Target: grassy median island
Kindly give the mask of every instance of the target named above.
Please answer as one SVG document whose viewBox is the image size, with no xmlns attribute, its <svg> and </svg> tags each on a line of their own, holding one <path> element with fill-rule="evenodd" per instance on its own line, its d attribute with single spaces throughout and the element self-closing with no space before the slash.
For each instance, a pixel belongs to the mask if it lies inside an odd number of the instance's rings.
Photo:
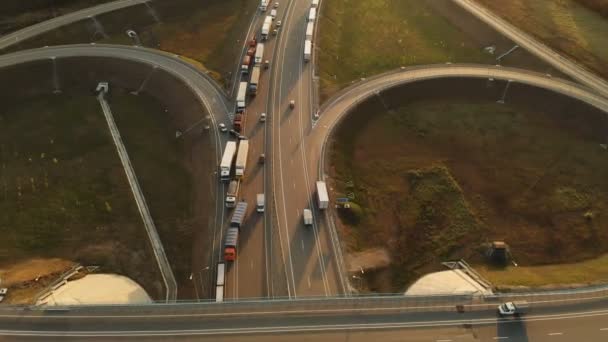
<svg viewBox="0 0 608 342">
<path fill-rule="evenodd" d="M 97 100 L 91 96 L 49 95 L 7 104 L 0 112 L 0 157 L 2 171 L 0 175 L 0 231 L 2 235 L 0 242 L 0 266 L 3 270 L 10 269 L 12 265 L 34 259 L 52 260 L 56 258 L 78 262 L 87 265 L 100 265 L 102 271 L 125 274 L 141 284 L 154 296 L 159 296 L 156 261 L 149 248 L 146 234 L 120 161 L 108 132 L 106 123 Z M 10 284 L 10 279 L 3 279 L 3 285 Z"/>
<path fill-rule="evenodd" d="M 498 285 L 542 285 L 557 282 L 594 282 L 608 279 L 607 258 L 595 259 L 608 252 L 608 181 L 603 172 L 608 166 L 608 151 L 604 148 L 606 120 L 600 117 L 576 119 L 570 114 L 556 115 L 511 104 L 501 105 L 492 101 L 449 99 L 420 100 L 390 111 L 369 106 L 355 110 L 337 129 L 331 148 L 331 174 L 335 195 L 353 197 L 354 210 L 339 211 L 345 244 L 354 252 L 380 247 L 386 248 L 392 258 L 392 264 L 387 270 L 370 272 L 369 287 L 372 291 L 397 292 L 425 273 L 442 269 L 439 262 L 462 258 L 477 266 L 485 265 L 484 244 L 496 240 L 508 242 L 514 259 L 522 268 L 484 272 Z M 582 278 L 571 272 L 545 274 L 562 266 L 534 267 L 586 261 L 588 275 Z M 518 278 L 512 281 L 504 272 L 516 272 Z"/>
<path fill-rule="evenodd" d="M 26 302 L 73 262 L 101 267 L 100 272 L 124 274 L 141 284 L 152 297 L 159 298 L 164 294 L 164 286 L 139 213 L 98 101 L 90 94 L 73 95 L 48 95 L 9 104 L 0 111 L 0 213 L 0 231 L 2 238 L 0 244 L 0 275 L 4 286 L 14 286 L 15 301 Z M 206 209 L 194 210 L 198 203 L 193 201 L 192 178 L 188 164 L 190 153 L 183 140 L 175 138 L 174 117 L 155 99 L 145 95 L 133 96 L 116 87 L 108 99 L 167 255 L 178 280 L 187 279 L 191 263 L 193 234 L 198 223 L 207 224 Z M 39 284 L 32 281 L 41 274 L 45 276 Z M 30 271 L 30 268 L 52 272 Z"/>
<path fill-rule="evenodd" d="M 356 80 L 403 66 L 452 62 L 492 63 L 494 57 L 488 54 L 469 36 L 436 12 L 427 0 L 330 0 L 322 4 L 316 51 L 318 58 L 322 102 L 341 88 Z"/>
<path fill-rule="evenodd" d="M 534 1 L 522 0 L 499 1 L 491 0 L 475 0 L 485 6 L 523 30 L 531 34 L 554 49 L 572 58 L 603 77 L 608 79 L 608 70 L 606 66 L 608 62 L 608 18 L 608 2 L 591 0 L 541 0 Z"/>
</svg>

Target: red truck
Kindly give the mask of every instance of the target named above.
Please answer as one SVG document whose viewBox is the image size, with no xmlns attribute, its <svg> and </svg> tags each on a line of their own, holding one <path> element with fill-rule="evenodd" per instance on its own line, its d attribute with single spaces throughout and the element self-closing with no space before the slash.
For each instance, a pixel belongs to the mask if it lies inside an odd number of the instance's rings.
<svg viewBox="0 0 608 342">
<path fill-rule="evenodd" d="M 242 201 L 237 204 L 231 220 L 230 225 L 225 235 L 224 248 L 224 260 L 228 262 L 234 261 L 237 256 L 237 252 L 240 229 L 247 211 L 248 203 Z"/>
<path fill-rule="evenodd" d="M 248 45 L 250 47 L 256 47 L 257 43 L 257 40 L 255 36 L 253 36 L 249 42 Z"/>
<path fill-rule="evenodd" d="M 255 55 L 256 51 L 256 47 L 255 46 L 253 47 L 249 47 L 247 51 L 247 54 L 245 55 L 252 57 Z"/>
<path fill-rule="evenodd" d="M 233 125 L 234 130 L 235 130 L 240 133 L 241 133 L 243 127 L 242 126 L 242 114 L 238 113 L 237 113 L 234 118 Z"/>
</svg>

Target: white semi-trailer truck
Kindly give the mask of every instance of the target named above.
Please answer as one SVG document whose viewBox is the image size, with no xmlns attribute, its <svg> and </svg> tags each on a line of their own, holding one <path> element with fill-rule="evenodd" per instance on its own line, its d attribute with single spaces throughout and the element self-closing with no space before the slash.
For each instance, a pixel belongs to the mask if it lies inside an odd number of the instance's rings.
<svg viewBox="0 0 608 342">
<path fill-rule="evenodd" d="M 266 16 L 264 23 L 263 23 L 261 32 L 262 40 L 267 40 L 271 27 L 272 23 L 272 17 L 270 16 Z"/>
<path fill-rule="evenodd" d="M 324 209 L 328 208 L 329 204 L 329 199 L 326 184 L 324 181 L 316 181 L 316 186 L 318 202 L 319 209 Z"/>
<path fill-rule="evenodd" d="M 312 54 L 312 43 L 310 40 L 306 40 L 304 46 L 304 61 L 307 62 L 311 60 Z"/>
<path fill-rule="evenodd" d="M 220 166 L 220 179 L 225 182 L 230 180 L 230 175 L 232 162 L 233 162 L 237 146 L 235 141 L 229 141 L 226 145 Z"/>
<path fill-rule="evenodd" d="M 255 65 L 251 74 L 251 76 L 249 86 L 249 91 L 252 96 L 256 95 L 258 88 L 260 77 L 261 72 L 261 68 L 259 65 Z"/>
<path fill-rule="evenodd" d="M 240 82 L 238 91 L 237 96 L 237 105 L 236 112 L 242 112 L 245 110 L 246 104 L 246 102 L 247 82 Z"/>
<path fill-rule="evenodd" d="M 250 142 L 246 139 L 240 141 L 237 156 L 235 167 L 235 178 L 239 179 L 243 178 L 245 171 L 248 155 L 249 143 Z"/>
</svg>

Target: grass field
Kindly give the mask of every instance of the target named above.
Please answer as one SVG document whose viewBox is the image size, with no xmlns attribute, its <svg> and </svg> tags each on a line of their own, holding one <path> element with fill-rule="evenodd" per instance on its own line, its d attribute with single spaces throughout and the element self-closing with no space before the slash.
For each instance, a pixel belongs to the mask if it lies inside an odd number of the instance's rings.
<svg viewBox="0 0 608 342">
<path fill-rule="evenodd" d="M 577 120 L 566 114 L 558 115 L 492 102 L 449 99 L 419 100 L 391 112 L 366 108 L 354 113 L 339 127 L 332 148 L 332 177 L 339 196 L 351 193 L 356 205 L 350 216 L 342 215 L 347 244 L 353 252 L 381 246 L 391 251 L 393 263 L 390 269 L 390 286 L 374 289 L 379 291 L 396 292 L 425 272 L 441 269 L 438 262 L 463 258 L 476 265 L 484 265 L 483 244 L 495 240 L 504 240 L 509 244 L 514 258 L 520 266 L 568 263 L 592 259 L 608 252 L 608 219 L 604 214 L 608 208 L 608 181 L 601 171 L 608 167 L 607 151 L 600 146 L 605 140 L 601 133 L 604 122 Z M 590 273 L 584 280 L 590 282 L 607 278 L 604 272 Z M 580 279 L 565 273 L 563 278 L 556 274 L 549 281 L 566 282 Z M 502 286 L 507 278 L 497 274 L 488 277 Z M 522 272 L 528 268 L 521 267 L 511 272 Z"/>
<path fill-rule="evenodd" d="M 165 8 L 165 4 L 154 5 L 162 23 L 151 22 L 138 25 L 136 29 L 144 45 L 184 56 L 201 64 L 204 69 L 209 71 L 216 80 L 222 83 L 226 82 L 228 74 L 233 71 L 242 44 L 238 43 L 244 30 L 248 27 L 251 16 L 257 7 L 257 3 L 253 1 L 239 0 L 180 0 L 170 8 Z M 99 42 L 131 45 L 134 41 L 123 32 L 118 32 Z M 138 16 L 149 17 L 149 13 L 140 10 Z M 110 22 L 114 20 L 110 15 L 104 22 Z M 123 22 L 130 18 L 121 18 Z"/>
<path fill-rule="evenodd" d="M 0 268 L 7 271 L 15 264 L 37 259 L 44 263 L 55 258 L 91 265 L 101 266 L 101 271 L 124 274 L 141 284 L 154 297 L 159 297 L 163 290 L 154 255 L 149 246 L 148 238 L 98 102 L 93 96 L 49 95 L 7 105 L 0 113 L 0 156 L 2 171 L 0 175 L 0 232 L 3 237 L 0 241 Z M 186 273 L 190 264 L 191 248 L 183 248 L 183 241 L 191 241 L 192 229 L 188 221 L 192 219 L 190 174 L 181 161 L 187 152 L 176 138 L 170 119 L 155 100 L 144 95 L 131 96 L 114 89 L 110 101 L 115 117 L 170 261 L 175 265 L 177 274 Z"/>
<path fill-rule="evenodd" d="M 354 80 L 404 66 L 435 63 L 458 62 L 489 63 L 494 59 L 472 40 L 470 36 L 451 24 L 447 19 L 436 13 L 426 0 L 332 0 L 322 3 L 319 33 L 316 52 L 318 57 L 322 101 Z"/>
<path fill-rule="evenodd" d="M 36 1 L 8 0 L 3 0 L 0 6 L 0 34 L 5 34 L 52 18 L 85 8 L 113 0 L 40 0 Z"/>
<path fill-rule="evenodd" d="M 606 15 L 607 2 L 580 0 L 537 0 L 533 1 L 521 0 L 500 1 L 488 0 L 476 0 L 525 31 L 535 36 L 553 48 L 563 53 L 604 77 L 608 79 L 608 47 L 608 18 L 602 16 L 601 11 Z M 588 5 L 589 7 L 582 6 L 579 2 Z M 597 8 L 596 12 L 589 8 Z"/>
</svg>

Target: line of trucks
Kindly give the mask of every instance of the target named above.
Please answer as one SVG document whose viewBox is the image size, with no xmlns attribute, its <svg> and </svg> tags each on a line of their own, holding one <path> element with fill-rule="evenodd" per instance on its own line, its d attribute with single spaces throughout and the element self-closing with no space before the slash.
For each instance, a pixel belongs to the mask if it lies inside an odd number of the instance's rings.
<svg viewBox="0 0 608 342">
<path fill-rule="evenodd" d="M 304 45 L 304 61 L 307 62 L 311 60 L 312 56 L 312 43 L 314 32 L 314 27 L 317 16 L 317 12 L 319 3 L 319 0 L 312 0 L 310 9 L 309 10 L 306 23 L 306 33 Z"/>
</svg>

